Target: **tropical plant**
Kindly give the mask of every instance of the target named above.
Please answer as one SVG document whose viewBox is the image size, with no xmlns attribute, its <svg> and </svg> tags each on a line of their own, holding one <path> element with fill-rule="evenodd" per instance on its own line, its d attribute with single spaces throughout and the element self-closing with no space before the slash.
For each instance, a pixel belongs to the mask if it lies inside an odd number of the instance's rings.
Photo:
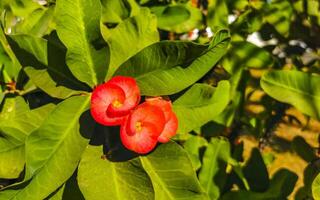
<svg viewBox="0 0 320 200">
<path fill-rule="evenodd" d="M 200 199 L 245 200 L 320 199 L 319 162 L 320 137 L 316 147 L 300 135 L 289 142 L 290 149 L 308 164 L 304 172 L 303 186 L 294 190 L 298 177 L 297 172 L 291 169 L 279 169 L 271 174 L 268 167 L 275 156 L 264 152 L 265 147 L 273 147 L 276 127 L 284 121 L 302 126 L 304 122 L 288 112 L 294 107 L 310 121 L 320 121 L 320 2 L 315 0 L 108 0 L 0 0 L 0 56 L 0 199 L 36 199 L 108 199 L 113 200 L 140 199 Z M 239 139 L 244 135 L 250 135 L 259 141 L 257 148 L 252 148 L 250 155 L 245 156 L 244 143 Z M 259 113 L 250 108 L 251 104 L 264 108 Z"/>
</svg>

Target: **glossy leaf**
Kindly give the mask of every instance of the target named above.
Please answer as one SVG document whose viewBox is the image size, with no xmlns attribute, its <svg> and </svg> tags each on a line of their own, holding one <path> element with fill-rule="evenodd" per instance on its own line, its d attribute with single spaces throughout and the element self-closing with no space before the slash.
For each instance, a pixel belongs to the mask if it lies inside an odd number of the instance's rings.
<svg viewBox="0 0 320 200">
<path fill-rule="evenodd" d="M 314 75 L 303 72 L 295 71 L 272 71 L 263 75 L 260 82 L 261 86 L 266 93 L 277 100 L 281 102 L 287 103 L 292 105 L 305 114 L 320 120 L 320 90 L 318 86 L 320 83 L 320 75 Z"/>
<path fill-rule="evenodd" d="M 27 180 L 33 177 L 26 187 L 19 190 L 14 194 L 14 199 L 44 199 L 57 189 L 72 175 L 76 168 L 83 152 L 88 142 L 82 135 L 89 134 L 90 130 L 88 127 L 92 126 L 90 119 L 84 117 L 83 112 L 88 109 L 90 97 L 88 96 L 76 96 L 68 99 L 59 104 L 52 112 L 44 122 L 39 129 L 32 133 L 28 138 L 26 142 L 26 174 L 25 179 Z M 86 127 L 81 127 L 79 121 L 86 125 Z M 12 190 L 6 190 L 4 194 L 13 192 Z"/>
<path fill-rule="evenodd" d="M 108 29 L 104 26 L 102 27 L 102 31 L 104 39 L 110 46 L 110 61 L 107 79 L 110 79 L 114 72 L 118 69 L 120 65 L 146 47 L 158 41 L 159 37 L 157 30 L 156 21 L 156 17 L 150 13 L 149 9 L 142 8 L 139 13 L 135 16 L 126 19 L 120 23 L 113 29 Z"/>
<path fill-rule="evenodd" d="M 155 192 L 155 199 L 168 199 L 172 200 L 179 199 L 208 199 L 207 195 L 206 195 L 201 187 L 194 171 L 193 170 L 192 164 L 187 154 L 178 144 L 172 142 L 168 142 L 170 143 L 163 144 L 157 147 L 155 151 L 146 156 L 140 157 L 141 162 L 143 167 L 150 178 Z"/>
<path fill-rule="evenodd" d="M 58 36 L 67 48 L 68 49 L 66 59 L 67 64 L 75 77 L 92 87 L 103 82 L 107 71 L 107 48 L 102 48 L 98 49 L 93 44 L 101 38 L 100 31 L 101 5 L 99 0 L 57 0 L 56 3 L 57 29 Z"/>
<path fill-rule="evenodd" d="M 191 51 L 186 49 L 195 45 L 188 43 L 175 43 L 173 44 L 169 42 L 165 44 L 159 43 L 146 49 L 131 59 L 122 66 L 116 74 L 126 74 L 135 77 L 140 88 L 142 95 L 158 96 L 159 95 L 168 95 L 176 93 L 186 88 L 198 80 L 208 72 L 221 58 L 226 52 L 229 41 L 228 31 L 222 30 L 217 33 L 215 38 L 213 38 L 210 45 L 206 51 L 197 53 L 198 57 L 190 56 L 192 57 L 187 57 Z M 198 46 L 202 49 L 204 47 Z M 176 81 L 177 77 L 179 81 Z"/>
<path fill-rule="evenodd" d="M 173 104 L 173 109 L 177 116 L 179 122 L 178 133 L 186 133 L 196 128 L 200 127 L 210 121 L 216 116 L 218 115 L 225 109 L 229 102 L 229 97 L 230 85 L 228 81 L 221 81 L 217 87 L 217 88 L 204 84 L 196 84 L 191 87 L 186 93 L 176 100 Z"/>
<path fill-rule="evenodd" d="M 102 158 L 102 148 L 100 147 L 89 146 L 83 155 L 79 166 L 78 177 L 79 187 L 87 200 L 109 200 L 119 199 L 124 200 L 138 199 L 145 200 L 154 199 L 154 193 L 152 184 L 148 176 L 142 167 L 139 159 L 137 158 L 124 162 L 112 162 Z"/>
</svg>

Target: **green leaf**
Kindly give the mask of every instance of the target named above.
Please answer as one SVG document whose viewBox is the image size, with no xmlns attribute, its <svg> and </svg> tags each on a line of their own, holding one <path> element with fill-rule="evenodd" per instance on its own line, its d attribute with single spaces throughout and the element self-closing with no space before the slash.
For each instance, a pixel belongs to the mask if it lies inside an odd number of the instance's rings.
<svg viewBox="0 0 320 200">
<path fill-rule="evenodd" d="M 53 30 L 54 26 L 53 17 L 54 19 L 54 6 L 47 7 L 49 8 L 42 7 L 33 11 L 25 18 L 20 19 L 20 20 L 17 24 L 12 27 L 11 34 L 28 34 L 40 37 L 45 36 L 43 35 L 48 34 Z"/>
<path fill-rule="evenodd" d="M 205 190 L 209 195 L 211 199 L 218 199 L 224 186 L 226 182 L 227 176 L 226 171 L 227 163 L 231 155 L 230 144 L 226 138 L 218 137 L 220 138 L 212 138 L 204 154 L 203 160 L 203 164 L 199 174 L 199 180 L 201 184 Z"/>
<path fill-rule="evenodd" d="M 200 127 L 210 121 L 216 116 L 218 115 L 225 109 L 229 102 L 230 85 L 228 81 L 220 81 L 217 88 L 204 84 L 196 84 L 191 87 L 186 93 L 176 100 L 173 104 L 173 109 L 176 114 L 178 118 L 179 124 L 178 133 L 187 133 L 192 130 L 196 128 Z"/>
<path fill-rule="evenodd" d="M 93 122 L 88 117 L 87 119 L 84 111 L 88 109 L 90 98 L 89 96 L 75 96 L 64 101 L 57 105 L 56 109 L 51 112 L 39 129 L 38 129 L 29 136 L 26 142 L 26 173 L 25 180 L 32 179 L 26 187 L 17 191 L 13 199 L 44 199 L 61 186 L 73 173 L 77 166 L 83 151 L 87 145 L 88 140 L 83 137 L 89 133 Z M 7 189 L 4 193 L 12 191 Z M 86 127 L 82 127 L 84 123 Z"/>
<path fill-rule="evenodd" d="M 197 136 L 191 136 L 185 141 L 184 145 L 183 143 L 184 148 L 188 154 L 192 163 L 194 170 L 196 171 L 201 168 L 200 153 L 200 149 L 207 146 L 208 144 L 208 142 L 203 137 Z"/>
<path fill-rule="evenodd" d="M 208 199 L 207 195 L 203 191 L 197 178 L 191 162 L 187 154 L 182 147 L 175 143 L 169 142 L 170 143 L 163 144 L 157 147 L 155 151 L 146 156 L 141 156 L 140 159 L 143 167 L 150 178 L 155 192 L 155 199 L 168 199 L 172 200 L 181 199 Z"/>
<path fill-rule="evenodd" d="M 124 162 L 113 162 L 101 158 L 103 152 L 102 147 L 89 146 L 83 155 L 79 166 L 78 177 L 79 186 L 86 199 L 91 200 L 103 200 L 108 199 L 113 200 L 117 199 L 126 200 L 139 199 L 144 200 L 154 199 L 154 193 L 151 181 L 146 173 L 142 168 L 140 160 L 137 158 Z"/>
<path fill-rule="evenodd" d="M 14 41 L 10 41 L 11 45 L 26 73 L 34 84 L 52 97 L 64 99 L 72 95 L 83 93 L 83 91 L 88 89 L 88 86 L 78 81 L 72 74 L 66 65 L 65 60 L 66 50 L 53 32 L 47 39 L 40 38 L 29 35 L 11 35 L 10 38 Z"/>
<path fill-rule="evenodd" d="M 228 13 L 229 15 L 228 8 L 225 0 L 209 0 L 208 2 L 208 6 L 207 23 L 209 27 L 211 27 L 212 30 L 216 30 L 219 28 L 224 28 L 228 27 Z"/>
<path fill-rule="evenodd" d="M 116 72 L 116 75 L 120 75 L 137 77 L 142 76 L 147 73 L 161 69 L 172 68 L 176 66 L 183 65 L 186 63 L 190 63 L 207 50 L 208 46 L 195 43 L 191 42 L 173 41 L 162 41 L 147 47 L 124 63 L 120 67 Z"/>
<path fill-rule="evenodd" d="M 316 177 L 312 184 L 312 193 L 315 200 L 319 200 L 320 198 L 320 172 Z"/>
<path fill-rule="evenodd" d="M 2 64 L 7 60 L 6 63 L 10 63 L 7 68 L 6 65 L 5 65 L 2 73 L 6 72 L 6 75 L 4 74 L 3 73 L 4 77 L 5 81 L 7 82 L 11 81 L 12 77 L 15 80 L 17 80 L 19 72 L 21 68 L 21 66 L 19 62 L 14 53 L 10 47 L 7 40 L 2 28 L 0 28 L 0 53 L 7 54 L 7 56 L 5 56 L 5 60 L 2 60 L 3 58 L 3 56 L 0 57 L 1 59 L 0 64 Z M 0 69 L 3 67 L 0 65 Z M 11 61 L 12 63 L 9 62 Z"/>
<path fill-rule="evenodd" d="M 320 88 L 318 87 L 320 84 L 320 76 L 297 71 L 276 71 L 276 70 L 264 74 L 260 81 L 261 86 L 266 93 L 277 100 L 281 102 L 287 103 L 292 105 L 305 114 L 320 120 Z"/>
<path fill-rule="evenodd" d="M 107 69 L 107 48 L 103 48 L 97 49 L 93 44 L 101 38 L 100 31 L 101 5 L 99 0 L 57 0 L 56 3 L 57 31 L 59 37 L 68 50 L 67 52 L 66 61 L 71 71 L 76 78 L 92 87 L 104 81 Z"/>
<path fill-rule="evenodd" d="M 159 37 L 156 24 L 156 17 L 150 13 L 150 11 L 146 8 L 142 8 L 139 13 L 135 16 L 126 19 L 122 22 L 118 24 L 115 28 L 111 29 L 107 29 L 106 26 L 102 26 L 102 30 L 103 36 L 105 40 L 110 46 L 110 61 L 107 79 L 111 78 L 120 65 L 146 47 L 158 41 Z"/>
<path fill-rule="evenodd" d="M 264 20 L 270 24 L 273 25 L 276 30 L 281 34 L 286 37 L 289 35 L 290 28 L 291 24 L 291 19 L 293 15 L 293 10 L 292 6 L 289 1 L 285 0 L 273 0 L 270 4 L 266 4 L 268 5 L 266 9 L 265 8 L 265 13 Z"/>
<path fill-rule="evenodd" d="M 217 116 L 213 118 L 213 121 L 224 126 L 229 127 L 232 125 L 234 119 L 237 115 L 237 113 L 239 106 L 241 102 L 241 94 L 240 92 L 236 92 L 234 96 L 230 95 L 231 102 L 230 103 L 222 113 L 221 113 Z M 231 88 L 233 88 L 232 85 Z"/>
<path fill-rule="evenodd" d="M 202 24 L 202 14 L 200 10 L 191 6 L 188 4 L 179 4 L 175 5 L 161 6 L 151 7 L 151 11 L 157 16 L 158 22 L 158 27 L 161 29 L 169 31 L 178 33 L 182 33 L 190 31 L 195 28 L 200 28 Z"/>
<path fill-rule="evenodd" d="M 130 17 L 132 17 L 138 14 L 140 10 L 139 5 L 133 0 L 101 0 L 102 8 L 102 22 L 108 26 L 113 27 L 111 26 L 116 26 L 117 24 Z"/>
<path fill-rule="evenodd" d="M 22 171 L 24 167 L 25 161 L 25 149 L 24 144 L 27 136 L 41 125 L 43 121 L 50 112 L 54 108 L 54 104 L 49 104 L 30 111 L 27 105 L 21 97 L 18 97 L 13 99 L 6 98 L 3 112 L 7 112 L 5 114 L 0 116 L 0 177 L 9 179 L 12 178 L 17 178 Z"/>
<path fill-rule="evenodd" d="M 142 95 L 152 96 L 167 95 L 176 93 L 191 85 L 205 75 L 221 58 L 226 53 L 229 40 L 228 31 L 222 30 L 216 34 L 207 50 L 203 50 L 204 46 L 194 44 L 187 42 L 161 42 L 146 48 L 123 65 L 116 74 L 119 75 L 127 75 L 135 77 L 140 88 Z M 196 47 L 196 49 L 188 49 Z"/>
<path fill-rule="evenodd" d="M 270 182 L 270 186 L 267 191 L 263 192 L 264 193 L 259 193 L 251 191 L 247 191 L 243 190 L 227 192 L 221 199 L 224 200 L 235 200 L 233 199 L 240 200 L 266 200 L 287 199 L 287 198 L 293 190 L 298 177 L 297 176 L 297 175 L 290 171 L 285 169 L 281 169 L 275 173 L 271 181 Z"/>
<path fill-rule="evenodd" d="M 49 197 L 48 200 L 63 200 L 63 194 L 65 187 L 65 185 L 62 186 L 62 187 L 58 189 L 58 191 Z"/>
<path fill-rule="evenodd" d="M 224 68 L 227 71 L 231 74 L 235 74 L 237 70 L 242 67 L 245 68 L 265 68 L 269 67 L 273 64 L 273 60 L 272 57 L 268 51 L 255 45 L 245 41 L 242 41 L 238 42 L 233 42 L 231 43 L 231 47 L 230 49 L 224 58 L 222 64 Z"/>
</svg>

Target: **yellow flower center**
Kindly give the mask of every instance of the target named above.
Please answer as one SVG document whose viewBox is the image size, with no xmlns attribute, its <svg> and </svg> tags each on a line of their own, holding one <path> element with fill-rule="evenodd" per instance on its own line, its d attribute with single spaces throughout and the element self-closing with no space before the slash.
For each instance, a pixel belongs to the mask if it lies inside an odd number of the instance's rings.
<svg viewBox="0 0 320 200">
<path fill-rule="evenodd" d="M 123 106 L 121 105 L 123 105 L 120 101 L 116 100 L 112 102 L 112 106 L 116 108 L 119 108 Z"/>
<path fill-rule="evenodd" d="M 141 131 L 142 129 L 142 123 L 140 122 L 136 122 L 135 124 L 135 128 L 137 132 Z"/>
</svg>

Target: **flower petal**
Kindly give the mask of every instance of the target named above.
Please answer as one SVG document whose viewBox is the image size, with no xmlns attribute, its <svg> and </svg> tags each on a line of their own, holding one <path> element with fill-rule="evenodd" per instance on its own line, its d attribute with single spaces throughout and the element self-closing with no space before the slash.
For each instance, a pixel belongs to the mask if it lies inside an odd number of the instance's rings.
<svg viewBox="0 0 320 200">
<path fill-rule="evenodd" d="M 139 131 L 138 132 L 128 133 L 127 130 L 127 126 L 129 126 L 129 120 L 127 120 L 121 127 L 120 133 L 120 137 L 123 144 L 126 148 L 130 150 L 140 154 L 144 154 L 148 153 L 154 149 L 157 143 L 157 139 L 158 135 L 158 133 L 155 138 L 155 133 L 157 133 L 157 128 L 152 124 L 146 123 L 148 124 L 144 124 L 143 128 Z"/>
<path fill-rule="evenodd" d="M 140 101 L 140 91 L 138 86 L 134 78 L 122 76 L 115 76 L 107 83 L 116 85 L 119 87 L 124 91 L 125 95 L 125 99 L 121 107 L 115 107 L 112 105 L 108 108 L 108 112 L 110 116 L 114 116 L 118 117 L 119 116 L 123 116 L 129 114 L 131 110 L 137 106 Z"/>
<path fill-rule="evenodd" d="M 168 120 L 165 125 L 164 129 L 158 138 L 158 141 L 162 143 L 165 143 L 170 141 L 170 137 L 171 138 L 176 134 L 178 127 L 178 120 L 175 114 L 176 113 L 171 112 L 171 113 Z"/>
<path fill-rule="evenodd" d="M 124 101 L 125 97 L 125 94 L 123 90 L 119 87 L 115 85 L 106 83 L 96 87 L 92 93 L 91 98 L 91 114 L 95 120 L 99 123 L 103 125 L 118 125 L 122 123 L 123 117 L 108 117 L 106 112 L 109 106 L 112 102 L 116 100 L 120 101 Z"/>
</svg>

